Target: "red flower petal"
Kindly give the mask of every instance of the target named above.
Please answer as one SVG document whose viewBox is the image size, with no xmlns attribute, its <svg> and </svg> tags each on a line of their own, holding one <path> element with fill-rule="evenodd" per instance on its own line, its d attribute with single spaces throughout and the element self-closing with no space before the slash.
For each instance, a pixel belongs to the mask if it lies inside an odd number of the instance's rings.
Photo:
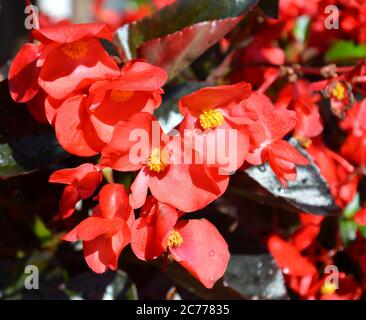
<svg viewBox="0 0 366 320">
<path fill-rule="evenodd" d="M 269 148 L 270 157 L 273 156 L 282 160 L 288 161 L 299 165 L 306 165 L 310 164 L 310 161 L 299 152 L 296 148 L 286 141 L 284 140 L 278 140 L 269 145 L 268 150 Z"/>
<path fill-rule="evenodd" d="M 54 183 L 72 184 L 73 183 L 80 180 L 85 177 L 88 173 L 92 172 L 96 172 L 97 170 L 93 164 L 88 163 L 84 164 L 83 164 L 76 168 L 65 169 L 59 170 L 53 173 L 52 174 L 49 179 L 49 182 Z"/>
<path fill-rule="evenodd" d="M 212 87 L 204 88 L 182 98 L 179 103 L 179 108 L 181 112 L 184 116 L 190 112 L 195 113 L 199 113 L 203 111 L 208 110 L 226 107 L 233 102 L 238 103 L 247 98 L 248 98 L 251 92 L 251 88 L 250 84 L 242 82 L 237 84 Z"/>
<path fill-rule="evenodd" d="M 66 151 L 79 156 L 91 156 L 96 154 L 102 150 L 104 144 L 97 136 L 88 117 L 88 115 L 85 109 L 85 100 L 83 96 L 79 95 L 68 99 L 61 105 L 58 111 L 55 123 L 55 129 L 57 138 L 60 144 Z"/>
<path fill-rule="evenodd" d="M 149 212 L 137 220 L 131 228 L 131 246 L 133 251 L 138 258 L 142 260 L 151 260 L 160 256 L 166 250 L 166 238 L 174 227 L 178 219 L 178 213 L 174 207 L 155 201 L 154 205 L 149 209 L 154 212 Z M 141 214 L 144 212 L 146 205 L 141 210 Z"/>
<path fill-rule="evenodd" d="M 25 44 L 18 53 L 14 59 L 11 65 L 9 72 L 9 87 L 10 93 L 14 101 L 19 103 L 23 103 L 28 101 L 34 97 L 37 93 L 39 88 L 38 82 L 37 82 L 40 70 L 36 65 L 38 59 L 40 55 L 40 46 L 32 44 Z"/>
<path fill-rule="evenodd" d="M 121 218 L 127 221 L 130 217 L 131 211 L 128 200 L 128 197 L 123 185 L 119 184 L 106 184 L 102 189 L 99 196 L 100 206 L 101 211 L 103 218 L 108 219 Z"/>
<path fill-rule="evenodd" d="M 110 220 L 99 217 L 93 217 L 93 216 L 84 220 L 68 233 L 62 237 L 63 240 L 73 242 L 80 240 L 89 241 L 94 239 L 102 235 L 111 236 L 115 234 L 119 231 L 125 229 L 126 222 L 122 219 L 116 219 Z"/>
<path fill-rule="evenodd" d="M 98 40 L 92 38 L 83 40 L 79 43 L 75 42 L 75 46 L 83 45 L 85 51 L 80 57 L 72 58 L 65 53 L 62 45 L 57 46 L 46 55 L 39 77 L 39 84 L 53 99 L 62 99 L 74 91 L 85 88 L 97 80 L 102 80 L 108 78 L 119 77 L 120 71 L 113 59 L 108 54 Z"/>
<path fill-rule="evenodd" d="M 183 243 L 177 247 L 170 248 L 170 252 L 175 260 L 190 272 L 207 288 L 212 288 L 216 281 L 222 277 L 227 267 L 230 255 L 228 249 L 228 245 L 215 227 L 207 219 L 197 220 L 181 221 L 176 225 L 175 230 L 179 232 L 183 240 Z"/>
<path fill-rule="evenodd" d="M 283 240 L 277 236 L 271 236 L 268 240 L 268 246 L 269 250 L 275 259 L 277 263 L 284 273 L 293 276 L 303 276 L 312 275 L 316 273 L 316 269 L 313 264 L 309 262 L 306 258 L 304 258 L 294 246 Z"/>
<path fill-rule="evenodd" d="M 38 40 L 42 42 L 47 43 L 54 41 L 60 43 L 68 43 L 79 40 L 83 38 L 90 37 L 103 38 L 108 40 L 113 41 L 113 36 L 111 32 L 108 27 L 104 24 L 94 23 L 87 23 L 83 24 L 72 24 L 58 25 L 54 27 L 49 28 L 45 28 L 34 30 L 32 32 L 33 37 Z"/>
<path fill-rule="evenodd" d="M 148 159 L 151 151 L 150 148 L 146 148 L 147 144 L 150 147 L 151 143 L 152 121 L 157 120 L 151 114 L 142 112 L 135 115 L 128 121 L 121 121 L 116 125 L 112 139 L 109 145 L 104 148 L 102 152 L 102 156 L 101 165 L 112 167 L 113 169 L 121 171 L 134 171 L 140 169 Z M 143 135 L 144 139 L 138 143 L 138 136 L 133 137 L 133 132 Z M 142 154 L 138 154 L 137 150 L 140 150 Z"/>
<path fill-rule="evenodd" d="M 184 212 L 192 212 L 201 209 L 221 196 L 225 191 L 228 185 L 229 180 L 229 176 L 225 175 L 219 175 L 217 167 L 210 169 L 202 165 L 184 165 L 186 164 L 177 165 L 171 164 L 163 173 L 156 175 L 150 175 L 149 187 L 153 196 L 163 203 L 166 203 Z"/>
<path fill-rule="evenodd" d="M 78 191 L 74 186 L 70 185 L 66 186 L 61 197 L 60 204 L 60 213 L 59 213 L 62 219 L 65 219 L 69 217 L 74 213 L 77 202 L 81 200 L 81 199 L 80 195 Z"/>
<path fill-rule="evenodd" d="M 354 221 L 358 224 L 362 226 L 366 226 L 366 208 L 363 209 L 356 213 L 355 218 L 354 216 Z"/>
<path fill-rule="evenodd" d="M 122 68 L 121 78 L 113 82 L 116 89 L 124 90 L 143 91 L 153 91 L 161 88 L 165 84 L 168 79 L 168 74 L 164 69 L 157 67 L 143 61 L 136 60 L 128 63 Z"/>
<path fill-rule="evenodd" d="M 149 176 L 147 167 L 143 167 L 138 174 L 135 179 L 131 186 L 131 193 L 129 196 L 129 202 L 132 208 L 136 209 L 142 207 L 145 202 L 147 196 L 149 184 L 150 177 Z"/>
<path fill-rule="evenodd" d="M 41 123 L 47 123 L 48 121 L 46 114 L 45 105 L 46 94 L 45 94 L 43 90 L 39 90 L 38 92 L 31 100 L 27 102 L 27 106 L 29 111 L 36 120 Z"/>
</svg>

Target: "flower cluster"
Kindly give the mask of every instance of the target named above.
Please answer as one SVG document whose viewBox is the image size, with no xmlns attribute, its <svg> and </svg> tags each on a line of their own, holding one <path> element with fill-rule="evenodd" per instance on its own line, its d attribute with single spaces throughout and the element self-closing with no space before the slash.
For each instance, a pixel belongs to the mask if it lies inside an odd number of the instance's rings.
<svg viewBox="0 0 366 320">
<path fill-rule="evenodd" d="M 211 288 L 224 273 L 229 259 L 228 245 L 215 227 L 207 220 L 190 220 L 185 213 L 202 209 L 222 195 L 228 187 L 230 174 L 247 165 L 259 165 L 268 161 L 274 173 L 283 184 L 296 179 L 296 165 L 306 165 L 310 162 L 283 138 L 296 127 L 296 113 L 283 105 L 276 107 L 264 93 L 252 91 L 251 86 L 244 82 L 201 89 L 181 98 L 179 102 L 179 109 L 184 119 L 173 133 L 164 133 L 153 113 L 161 104 L 164 84 L 168 81 L 166 72 L 141 60 L 133 60 L 122 65 L 104 49 L 101 40 L 112 40 L 113 35 L 104 24 L 67 24 L 32 31 L 35 42 L 24 45 L 12 63 L 9 74 L 10 93 L 15 101 L 25 103 L 35 118 L 53 126 L 60 145 L 71 154 L 82 157 L 101 155 L 99 164 L 86 163 L 76 168 L 59 170 L 52 174 L 49 182 L 66 184 L 60 203 L 59 217 L 63 219 L 72 215 L 78 202 L 93 196 L 102 183 L 102 171 L 107 168 L 118 171 L 136 173 L 131 187 L 113 183 L 105 184 L 94 199 L 99 202 L 91 215 L 62 238 L 68 241 L 83 241 L 85 259 L 91 269 L 98 273 L 117 268 L 119 256 L 124 247 L 130 243 L 133 251 L 140 260 L 151 260 L 161 256 L 171 257 L 187 269 L 207 287 Z M 134 216 L 139 208 L 138 219 Z M 221 154 L 228 155 L 222 160 Z"/>
<path fill-rule="evenodd" d="M 190 53 L 179 55 L 180 45 L 188 51 L 199 42 L 201 26 L 204 34 L 212 26 L 207 21 L 143 43 L 135 55 L 146 59 L 128 59 L 119 47 L 113 48 L 116 29 L 175 2 L 171 0 L 159 0 L 122 12 L 105 8 L 102 0 L 96 0 L 94 11 L 96 23 L 80 24 L 63 23 L 55 24 L 43 17 L 40 29 L 31 31 L 32 42 L 24 45 L 13 60 L 9 73 L 9 90 L 14 101 L 26 104 L 35 119 L 53 127 L 59 144 L 70 154 L 83 158 L 76 168 L 61 167 L 50 176 L 49 182 L 65 185 L 59 204 L 58 221 L 73 216 L 79 223 L 62 237 L 66 242 L 82 241 L 86 263 L 96 274 L 117 269 L 122 251 L 129 245 L 136 258 L 145 261 L 158 259 L 165 263 L 175 261 L 184 267 L 207 288 L 212 288 L 226 271 L 230 256 L 228 245 L 216 226 L 206 219 L 193 219 L 192 213 L 207 207 L 222 196 L 236 180 L 231 176 L 252 166 L 268 165 L 281 185 L 284 199 L 295 188 L 298 195 L 307 188 L 314 190 L 313 197 L 326 197 L 332 205 L 316 212 L 300 205 L 289 229 L 283 231 L 277 220 L 282 204 L 269 213 L 273 225 L 261 238 L 283 273 L 286 285 L 295 296 L 301 299 L 360 299 L 366 290 L 366 205 L 363 193 L 366 170 L 366 63 L 357 56 L 366 56 L 366 18 L 364 1 L 358 0 L 279 0 L 279 19 L 268 18 L 253 9 L 231 34 L 214 40 L 218 45 L 214 54 L 222 55 L 219 65 L 205 64 L 210 73 L 204 86 L 198 83 L 172 99 L 169 95 L 179 85 L 189 88 L 186 82 L 203 78 L 197 66 L 169 82 L 170 61 L 169 54 L 188 63 Z M 162 100 L 176 104 L 181 121 L 172 131 L 165 132 L 160 122 Z M 355 265 L 355 272 L 346 268 L 337 271 L 337 282 L 330 282 L 328 271 L 337 266 L 340 255 Z M 168 51 L 159 67 L 151 64 L 147 52 L 164 48 Z M 327 28 L 329 4 L 338 7 L 339 28 Z M 298 166 L 310 165 L 301 169 L 317 177 L 315 187 L 307 177 L 296 183 Z M 253 191 L 260 202 L 266 202 L 262 189 L 243 191 L 248 195 Z M 335 230 L 326 243 L 321 239 L 328 230 L 330 220 Z M 319 215 L 332 213 L 338 206 L 340 217 L 325 218 Z M 90 215 L 74 214 L 84 203 Z M 301 152 L 287 141 L 291 135 L 302 148 Z M 346 56 L 352 49 L 356 56 Z M 274 204 L 266 203 L 269 212 Z M 269 171 L 257 170 L 265 176 Z"/>
</svg>

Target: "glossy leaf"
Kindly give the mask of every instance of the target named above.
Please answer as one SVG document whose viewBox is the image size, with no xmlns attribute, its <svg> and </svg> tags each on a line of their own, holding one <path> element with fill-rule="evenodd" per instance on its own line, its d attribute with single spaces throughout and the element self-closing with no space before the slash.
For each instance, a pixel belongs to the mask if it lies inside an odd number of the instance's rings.
<svg viewBox="0 0 366 320">
<path fill-rule="evenodd" d="M 319 169 L 306 151 L 299 145 L 295 139 L 291 139 L 290 143 L 296 147 L 304 156 L 311 160 L 311 164 L 307 166 L 297 166 L 297 171 L 298 173 L 296 181 L 290 181 L 287 188 L 283 186 L 275 176 L 267 163 L 263 165 L 251 167 L 245 170 L 248 175 L 273 195 L 277 197 L 282 198 L 295 207 L 303 211 L 315 214 L 326 215 L 337 214 L 340 210 L 336 204 L 334 199 L 331 194 L 328 186 L 325 180 L 322 176 Z"/>
<path fill-rule="evenodd" d="M 127 60 L 137 56 L 137 49 L 145 42 L 172 34 L 185 28 L 196 24 L 202 22 L 218 20 L 233 17 L 237 17 L 245 13 L 260 0 L 178 0 L 172 5 L 165 7 L 154 14 L 143 19 L 122 27 L 117 31 L 116 40 L 117 45 L 123 50 Z"/>
<path fill-rule="evenodd" d="M 200 56 L 208 49 L 220 40 L 238 24 L 241 19 L 241 17 L 199 23 L 172 34 L 165 37 L 152 40 L 143 44 L 139 50 L 138 56 L 145 59 L 152 64 L 164 68 L 168 73 L 171 79 Z"/>
<path fill-rule="evenodd" d="M 267 300 L 274 299 L 288 299 L 287 291 L 282 273 L 272 256 L 268 254 L 252 255 L 232 254 L 230 260 L 227 270 L 224 276 L 224 280 L 226 284 L 239 293 L 246 299 L 263 299 Z"/>
</svg>

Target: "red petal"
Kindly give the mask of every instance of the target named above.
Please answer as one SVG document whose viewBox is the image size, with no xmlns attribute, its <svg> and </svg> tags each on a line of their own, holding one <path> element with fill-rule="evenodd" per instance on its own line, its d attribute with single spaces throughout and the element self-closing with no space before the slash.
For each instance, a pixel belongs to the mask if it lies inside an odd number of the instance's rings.
<svg viewBox="0 0 366 320">
<path fill-rule="evenodd" d="M 366 209 L 363 209 L 356 213 L 356 214 L 354 218 L 354 221 L 358 224 L 362 226 L 366 226 Z"/>
<path fill-rule="evenodd" d="M 135 115 L 128 121 L 122 121 L 117 124 L 110 144 L 103 149 L 102 154 L 101 165 L 108 166 L 119 171 L 132 171 L 139 170 L 147 161 L 150 155 L 150 149 L 152 126 L 152 121 L 156 121 L 155 117 L 148 113 L 143 112 Z M 134 136 L 135 132 L 138 136 Z"/>
<path fill-rule="evenodd" d="M 58 111 L 55 123 L 55 129 L 57 138 L 62 147 L 67 151 L 78 156 L 91 156 L 97 154 L 103 148 L 104 144 L 97 136 L 94 129 L 91 124 L 85 108 L 85 100 L 83 96 L 79 95 L 68 99 L 61 105 Z"/>
<path fill-rule="evenodd" d="M 63 51 L 62 45 L 57 46 L 47 54 L 39 76 L 39 84 L 53 99 L 62 99 L 73 92 L 87 87 L 97 80 L 102 80 L 108 78 L 119 77 L 120 71 L 113 59 L 108 54 L 97 39 L 87 39 L 82 41 L 86 46 L 87 52 L 85 56 L 77 59 L 73 59 L 66 55 Z"/>
<path fill-rule="evenodd" d="M 81 198 L 79 193 L 75 187 L 70 185 L 71 186 L 66 186 L 61 197 L 60 204 L 60 215 L 62 219 L 65 219 L 69 217 L 74 213 L 76 204 Z"/>
<path fill-rule="evenodd" d="M 300 251 L 302 251 L 309 247 L 314 241 L 317 237 L 320 231 L 320 226 L 318 225 L 306 225 L 296 231 L 292 236 L 292 242 L 295 247 Z"/>
<path fill-rule="evenodd" d="M 150 178 L 148 173 L 148 169 L 145 167 L 143 167 L 138 174 L 135 179 L 131 186 L 131 193 L 129 196 L 129 202 L 132 208 L 136 209 L 142 207 L 145 202 L 147 196 L 149 184 L 149 180 Z"/>
<path fill-rule="evenodd" d="M 28 101 L 34 97 L 37 93 L 39 88 L 38 82 L 38 78 L 40 69 L 36 67 L 36 64 L 40 54 L 40 47 L 36 45 L 32 44 L 25 44 L 18 53 L 14 59 L 11 65 L 9 72 L 9 87 L 10 93 L 14 101 L 19 103 L 23 103 Z"/>
<path fill-rule="evenodd" d="M 304 258 L 294 246 L 288 243 L 277 236 L 271 236 L 268 241 L 268 246 L 269 250 L 275 259 L 277 263 L 284 273 L 293 276 L 303 276 L 312 275 L 316 273 L 316 269 L 313 264 L 309 262 L 306 258 Z"/>
<path fill-rule="evenodd" d="M 107 184 L 101 189 L 99 197 L 100 207 L 103 217 L 107 219 L 121 218 L 127 221 L 131 213 L 131 209 L 128 201 L 128 197 L 123 185 L 119 184 Z"/>
<path fill-rule="evenodd" d="M 135 255 L 141 260 L 152 260 L 160 256 L 164 251 L 161 240 L 157 234 L 157 229 L 155 224 L 147 224 L 145 216 L 136 220 L 131 229 L 131 235 L 132 233 L 131 242 L 131 247 Z"/>
<path fill-rule="evenodd" d="M 48 122 L 46 114 L 45 105 L 46 94 L 43 90 L 39 90 L 38 92 L 27 104 L 28 109 L 32 115 L 38 122 L 42 123 L 46 123 Z"/>
<path fill-rule="evenodd" d="M 84 241 L 83 244 L 84 257 L 88 265 L 94 272 L 99 273 L 103 273 L 107 271 L 108 267 L 109 261 L 114 260 L 114 253 L 111 246 L 111 239 L 103 236 L 100 236 L 90 241 Z"/>
<path fill-rule="evenodd" d="M 154 110 L 158 107 L 161 102 L 160 95 L 157 95 L 152 92 L 135 91 L 129 100 L 122 102 L 116 102 L 110 99 L 110 91 L 107 91 L 103 100 L 100 105 L 95 105 L 96 108 L 90 112 L 90 118 L 97 133 L 101 140 L 102 140 L 106 143 L 110 143 L 116 124 L 120 121 L 127 121 L 134 115 L 140 112 L 146 112 L 152 114 Z"/>
<path fill-rule="evenodd" d="M 119 231 L 124 229 L 127 223 L 122 219 L 116 219 L 110 220 L 98 217 L 93 217 L 93 216 L 84 220 L 68 233 L 61 238 L 66 241 L 74 242 L 79 240 L 88 241 L 92 240 L 102 235 L 111 236 L 115 234 Z"/>
<path fill-rule="evenodd" d="M 108 40 L 113 41 L 113 36 L 111 32 L 108 27 L 104 24 L 94 23 L 87 23 L 83 24 L 72 24 L 58 25 L 54 27 L 49 28 L 45 28 L 34 30 L 32 32 L 33 37 L 38 40 L 42 42 L 47 43 L 52 41 L 60 43 L 68 43 L 79 40 L 83 38 L 90 37 L 103 38 Z"/>
<path fill-rule="evenodd" d="M 228 185 L 229 180 L 229 176 L 225 175 L 218 175 L 218 168 L 209 169 L 203 165 L 177 165 L 171 164 L 163 173 L 156 175 L 150 175 L 149 187 L 153 196 L 161 202 L 166 203 L 184 212 L 192 212 L 201 209 L 221 196 L 225 191 Z"/>
<path fill-rule="evenodd" d="M 144 91 L 153 91 L 161 88 L 166 82 L 168 78 L 167 72 L 163 69 L 152 65 L 143 61 L 135 60 L 125 65 L 122 69 L 122 73 L 121 78 L 113 82 L 113 87 L 117 89 L 123 90 Z"/>
<path fill-rule="evenodd" d="M 215 226 L 205 219 L 197 220 L 182 221 L 178 223 L 175 229 L 179 232 L 183 239 L 182 245 L 169 249 L 174 259 L 190 272 L 207 288 L 212 288 L 216 281 L 222 277 L 227 267 L 230 255 L 228 249 L 228 245 L 215 227 Z"/>
<path fill-rule="evenodd" d="M 286 141 L 284 140 L 279 140 L 277 141 L 272 143 L 268 148 L 271 157 L 273 156 L 282 160 L 285 160 L 295 164 L 302 165 L 309 165 L 310 161 L 301 154 L 296 148 Z"/>
<path fill-rule="evenodd" d="M 59 170 L 53 173 L 52 174 L 49 179 L 49 182 L 54 183 L 72 184 L 75 180 L 81 180 L 84 176 L 90 172 L 94 172 L 97 171 L 97 170 L 93 164 L 87 163 L 75 168 L 65 169 Z"/>
<path fill-rule="evenodd" d="M 237 84 L 231 85 L 227 85 L 212 87 L 204 88 L 182 98 L 179 103 L 179 108 L 181 112 L 184 116 L 189 112 L 196 113 L 200 113 L 203 111 L 212 109 L 223 108 L 234 102 L 238 103 L 247 98 L 248 98 L 251 92 L 251 85 L 243 82 Z"/>
<path fill-rule="evenodd" d="M 272 142 L 282 138 L 288 133 L 293 130 L 296 124 L 296 113 L 293 111 L 280 109 L 275 111 L 263 114 L 260 116 L 259 121 L 263 128 L 268 140 Z"/>
</svg>

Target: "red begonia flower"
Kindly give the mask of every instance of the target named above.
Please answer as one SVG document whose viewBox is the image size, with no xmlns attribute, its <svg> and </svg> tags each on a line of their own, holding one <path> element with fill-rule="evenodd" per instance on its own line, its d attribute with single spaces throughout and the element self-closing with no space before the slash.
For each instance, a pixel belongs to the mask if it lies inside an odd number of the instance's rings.
<svg viewBox="0 0 366 320">
<path fill-rule="evenodd" d="M 104 186 L 100 193 L 100 203 L 94 210 L 92 216 L 84 220 L 67 234 L 63 238 L 63 240 L 72 242 L 80 240 L 83 240 L 84 257 L 89 267 L 96 273 L 104 273 L 109 269 L 116 270 L 118 267 L 118 259 L 123 249 L 130 241 L 130 227 L 134 221 L 134 213 L 128 203 L 128 197 L 123 186 L 118 184 L 109 184 Z"/>
<path fill-rule="evenodd" d="M 117 79 L 100 81 L 94 83 L 89 90 L 89 109 L 90 119 L 94 127 L 99 138 L 106 143 L 110 142 L 114 129 L 114 127 L 118 121 L 127 120 L 134 114 L 140 112 L 145 112 L 152 113 L 161 104 L 161 95 L 163 92 L 161 88 L 165 83 L 168 77 L 166 71 L 142 61 L 132 61 L 122 68 L 121 76 Z"/>
<path fill-rule="evenodd" d="M 180 131 L 182 135 L 189 132 L 191 137 L 186 143 L 190 143 L 193 149 L 200 153 L 206 163 L 218 166 L 230 172 L 233 172 L 243 165 L 249 146 L 248 136 L 245 126 L 250 121 L 243 107 L 244 100 L 248 98 L 251 92 L 250 84 L 244 83 L 239 84 L 210 87 L 201 89 L 189 95 L 183 97 L 179 102 L 179 108 L 183 116 L 185 117 L 180 126 Z M 209 153 L 213 150 L 217 152 L 213 155 Z M 224 159 L 225 151 L 227 157 Z M 203 151 L 202 146 L 206 147 Z M 235 133 L 235 137 L 231 135 Z"/>
<path fill-rule="evenodd" d="M 328 183 L 331 192 L 338 204 L 342 207 L 352 200 L 353 197 L 357 190 L 357 184 L 358 180 L 357 175 L 354 175 L 354 167 L 338 154 L 329 149 L 320 138 L 313 139 L 311 143 L 307 148 L 307 150 L 318 166 L 322 174 Z"/>
<path fill-rule="evenodd" d="M 302 165 L 308 165 L 310 162 L 291 145 L 287 141 L 281 140 L 284 136 L 294 128 L 296 124 L 296 112 L 285 109 L 275 109 L 267 97 L 257 94 L 254 99 L 248 98 L 247 106 L 253 105 L 248 110 L 252 109 L 251 114 L 253 122 L 248 125 L 248 130 L 250 138 L 250 150 L 246 160 L 253 165 L 259 165 L 268 160 L 273 171 L 282 184 L 286 186 L 288 180 L 295 180 L 297 171 L 295 164 Z M 253 112 L 254 107 L 261 101 L 266 101 L 258 112 Z"/>
<path fill-rule="evenodd" d="M 291 237 L 291 241 L 294 246 L 300 251 L 307 249 L 316 239 L 320 231 L 321 227 L 321 223 L 325 217 L 304 213 L 300 213 L 299 217 L 302 224 L 294 233 Z"/>
<path fill-rule="evenodd" d="M 128 120 L 134 114 L 142 111 L 151 113 L 160 105 L 162 90 L 161 88 L 167 79 L 167 75 L 164 70 L 141 61 L 132 61 L 123 68 L 121 77 L 112 80 L 98 81 L 93 84 L 89 89 L 89 95 L 78 95 L 70 97 L 59 107 L 57 107 L 57 101 L 49 100 L 46 112 L 49 119 L 54 119 L 56 133 L 59 143 L 69 152 L 81 156 L 91 156 L 100 152 L 104 146 L 110 142 L 117 122 L 124 120 Z"/>
<path fill-rule="evenodd" d="M 75 168 L 58 170 L 51 175 L 49 181 L 52 183 L 58 183 L 67 184 L 62 195 L 60 202 L 60 214 L 61 218 L 67 218 L 74 213 L 76 203 L 80 200 L 89 198 L 95 191 L 102 179 L 100 169 L 92 164 L 87 163 Z"/>
<path fill-rule="evenodd" d="M 296 247 L 277 236 L 274 235 L 269 237 L 267 244 L 270 252 L 273 256 L 279 266 L 285 274 L 293 276 L 307 276 L 312 275 L 316 273 L 316 269 L 313 264 L 300 254 Z"/>
<path fill-rule="evenodd" d="M 122 121 L 117 124 L 110 144 L 103 149 L 101 164 L 119 171 L 131 171 L 140 170 L 131 187 L 130 203 L 133 208 L 140 208 L 144 203 L 149 189 L 154 197 L 160 201 L 168 204 L 184 212 L 191 212 L 202 208 L 219 197 L 226 190 L 229 178 L 225 175 L 219 175 L 218 168 L 207 166 L 198 161 L 200 157 L 192 150 L 187 150 L 179 138 L 168 139 L 163 133 L 158 122 L 151 114 L 142 112 L 135 115 L 128 121 Z M 185 160 L 186 151 L 190 154 L 191 160 L 187 164 Z M 133 139 L 134 134 L 143 136 L 138 144 L 136 135 Z"/>
<path fill-rule="evenodd" d="M 301 137 L 310 138 L 318 136 L 323 130 L 323 126 L 319 110 L 319 108 L 316 103 L 320 99 L 320 95 L 313 93 L 310 83 L 304 80 L 299 80 L 299 81 L 285 85 L 279 93 L 276 105 L 277 107 L 286 108 L 292 108 L 296 111 L 297 117 L 297 121 L 295 129 L 295 135 Z"/>
<path fill-rule="evenodd" d="M 207 288 L 212 288 L 216 281 L 222 277 L 227 267 L 230 255 L 227 244 L 217 229 L 206 219 L 198 220 L 183 220 L 178 222 L 174 229 L 167 238 L 166 245 L 174 259 L 191 273 Z"/>
<path fill-rule="evenodd" d="M 237 84 L 203 88 L 189 95 L 182 97 L 179 103 L 179 109 L 183 116 L 190 115 L 194 117 L 195 127 L 203 129 L 213 129 L 222 125 L 224 121 L 229 123 L 229 125 L 242 124 L 247 124 L 247 119 L 243 118 L 241 114 L 237 115 L 237 109 L 240 108 L 240 103 L 251 95 L 251 88 L 250 84 L 242 82 Z"/>
<path fill-rule="evenodd" d="M 164 245 L 164 241 L 176 224 L 178 219 L 179 215 L 176 209 L 166 204 L 161 203 L 151 196 L 149 196 L 146 201 L 145 205 L 141 209 L 140 214 L 140 218 L 137 219 L 131 228 L 131 246 L 133 251 L 138 258 L 142 260 L 151 260 L 161 256 L 166 249 Z"/>
<path fill-rule="evenodd" d="M 346 81 L 342 80 L 330 80 L 329 84 L 326 89 L 326 93 L 330 98 L 331 110 L 335 116 L 341 119 L 344 119 L 346 115 L 346 111 L 350 109 L 354 104 L 355 101 L 352 92 L 352 88 L 350 84 Z"/>
<path fill-rule="evenodd" d="M 37 67 L 40 68 L 39 79 L 39 85 L 52 97 L 56 99 L 63 99 L 71 93 L 77 90 L 85 88 L 95 81 L 120 76 L 120 71 L 117 65 L 100 43 L 99 39 L 106 39 L 112 41 L 113 37 L 112 34 L 104 24 L 81 24 L 77 25 L 60 25 L 55 27 L 35 30 L 33 30 L 33 36 L 43 43 L 44 47 L 37 62 Z"/>
</svg>

